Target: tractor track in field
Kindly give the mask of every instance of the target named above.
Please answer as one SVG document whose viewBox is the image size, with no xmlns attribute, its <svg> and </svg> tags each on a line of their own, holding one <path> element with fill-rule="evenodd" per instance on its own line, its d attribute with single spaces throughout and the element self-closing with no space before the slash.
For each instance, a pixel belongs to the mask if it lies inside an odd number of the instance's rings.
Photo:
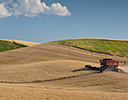
<svg viewBox="0 0 128 100">
<path fill-rule="evenodd" d="M 91 73 L 83 74 L 70 76 L 65 77 L 67 76 L 58 78 L 44 80 L 40 80 L 30 81 L 26 82 L 28 81 L 24 82 L 12 82 L 10 81 L 11 82 L 7 81 L 0 81 L 0 83 L 5 83 L 14 84 L 18 84 L 31 83 L 39 83 L 48 82 L 62 80 L 69 79 L 79 77 L 88 75 L 92 74 L 96 74 L 100 72 L 95 72 Z"/>
<path fill-rule="evenodd" d="M 11 82 L 7 81 L 0 81 L 0 83 L 14 84 L 21 84 L 34 83 L 38 83 L 49 82 L 56 81 L 69 79 L 74 78 L 80 77 L 88 75 L 97 74 L 101 73 L 99 72 L 92 72 L 94 73 L 89 73 L 77 75 L 68 76 L 57 78 L 50 79 L 42 80 L 29 81 L 23 82 L 13 82 L 9 81 Z M 122 72 L 118 72 L 121 73 L 128 74 L 128 73 Z"/>
</svg>

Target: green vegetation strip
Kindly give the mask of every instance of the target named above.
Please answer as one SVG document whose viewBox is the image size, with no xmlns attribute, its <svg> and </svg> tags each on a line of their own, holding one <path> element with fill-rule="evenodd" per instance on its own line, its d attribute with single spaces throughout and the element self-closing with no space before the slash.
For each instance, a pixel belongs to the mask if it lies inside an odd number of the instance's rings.
<svg viewBox="0 0 128 100">
<path fill-rule="evenodd" d="M 123 56 L 127 56 L 128 58 L 128 41 L 115 40 L 99 39 L 73 39 L 69 40 L 65 40 L 59 41 L 55 41 L 55 43 L 60 43 L 60 44 L 72 46 L 80 48 L 87 50 L 93 51 L 96 52 L 108 54 L 112 55 Z"/>
<path fill-rule="evenodd" d="M 0 41 L 0 52 L 11 50 L 24 47 L 26 46 L 19 45 L 12 42 L 2 41 Z"/>
</svg>

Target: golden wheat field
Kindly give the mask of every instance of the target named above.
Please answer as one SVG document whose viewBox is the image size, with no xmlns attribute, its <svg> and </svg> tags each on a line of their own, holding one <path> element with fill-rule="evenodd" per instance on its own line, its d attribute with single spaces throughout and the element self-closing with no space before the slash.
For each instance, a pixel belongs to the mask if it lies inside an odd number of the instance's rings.
<svg viewBox="0 0 128 100">
<path fill-rule="evenodd" d="M 0 39 L 0 41 L 5 41 L 14 43 L 25 46 L 32 46 L 40 44 L 38 43 L 25 41 L 14 40 L 4 39 Z"/>
<path fill-rule="evenodd" d="M 79 48 L 72 47 L 59 44 L 55 43 L 42 43 L 44 44 L 40 44 L 32 46 L 8 51 L 0 53 L 0 100 L 128 100 L 128 74 L 126 73 L 110 72 L 99 73 L 98 71 L 90 70 L 85 68 L 85 65 L 90 65 L 100 67 L 99 62 L 100 59 L 107 58 L 111 58 L 117 60 L 123 60 L 128 61 L 128 57 L 121 57 L 102 54 L 97 53 L 79 49 Z"/>
</svg>

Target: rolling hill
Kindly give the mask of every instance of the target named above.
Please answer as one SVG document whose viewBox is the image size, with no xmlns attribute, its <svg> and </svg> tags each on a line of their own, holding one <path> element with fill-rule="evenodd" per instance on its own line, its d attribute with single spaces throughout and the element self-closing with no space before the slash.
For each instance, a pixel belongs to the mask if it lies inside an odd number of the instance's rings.
<svg viewBox="0 0 128 100">
<path fill-rule="evenodd" d="M 0 52 L 11 50 L 20 48 L 25 47 L 37 45 L 40 43 L 29 42 L 25 41 L 12 40 L 4 39 L 0 39 Z"/>
<path fill-rule="evenodd" d="M 88 50 L 93 52 L 102 53 L 113 55 L 122 56 L 127 56 L 128 58 L 128 51 L 127 53 L 128 49 L 128 41 L 124 40 L 120 40 L 104 39 L 72 39 L 68 40 L 55 41 L 52 43 L 59 43 L 65 45 L 71 46 L 83 49 Z"/>
<path fill-rule="evenodd" d="M 20 98 L 22 100 L 43 100 L 86 100 L 111 100 L 127 100 L 128 96 L 128 75 L 127 73 L 123 73 L 111 72 L 100 73 L 96 71 L 89 70 L 84 67 L 87 64 L 95 66 L 100 66 L 99 64 L 99 60 L 105 58 L 111 58 L 117 60 L 124 60 L 128 61 L 128 60 L 127 56 L 122 57 L 117 55 L 113 55 L 102 53 L 93 52 L 89 50 L 81 49 L 83 48 L 76 47 L 73 45 L 61 44 L 59 40 L 58 42 L 43 43 L 41 44 L 23 48 L 16 49 L 0 53 L 0 89 L 1 93 L 0 94 L 1 96 L 0 100 L 7 100 L 11 98 L 12 100 L 16 100 Z"/>
</svg>

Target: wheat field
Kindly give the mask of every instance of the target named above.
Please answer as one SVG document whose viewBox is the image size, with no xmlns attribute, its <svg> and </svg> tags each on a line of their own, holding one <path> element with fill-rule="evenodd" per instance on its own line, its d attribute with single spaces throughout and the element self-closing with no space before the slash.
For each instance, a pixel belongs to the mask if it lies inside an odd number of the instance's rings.
<svg viewBox="0 0 128 100">
<path fill-rule="evenodd" d="M 0 39 L 0 41 L 5 41 L 18 44 L 21 45 L 26 46 L 29 47 L 27 46 L 32 46 L 40 44 L 40 43 L 31 42 L 25 41 L 14 40 L 4 39 Z"/>
<path fill-rule="evenodd" d="M 44 44 L 40 44 L 28 47 L 12 50 L 0 53 L 0 100 L 127 100 L 128 96 L 128 74 L 126 73 L 108 72 L 100 73 L 96 71 L 89 70 L 85 68 L 85 65 L 90 65 L 100 67 L 99 62 L 100 59 L 107 58 L 111 58 L 117 60 L 123 60 L 128 61 L 128 58 L 126 57 L 113 56 L 109 55 L 101 54 L 84 50 L 82 50 L 78 48 L 67 46 L 55 43 L 42 43 Z"/>
</svg>

